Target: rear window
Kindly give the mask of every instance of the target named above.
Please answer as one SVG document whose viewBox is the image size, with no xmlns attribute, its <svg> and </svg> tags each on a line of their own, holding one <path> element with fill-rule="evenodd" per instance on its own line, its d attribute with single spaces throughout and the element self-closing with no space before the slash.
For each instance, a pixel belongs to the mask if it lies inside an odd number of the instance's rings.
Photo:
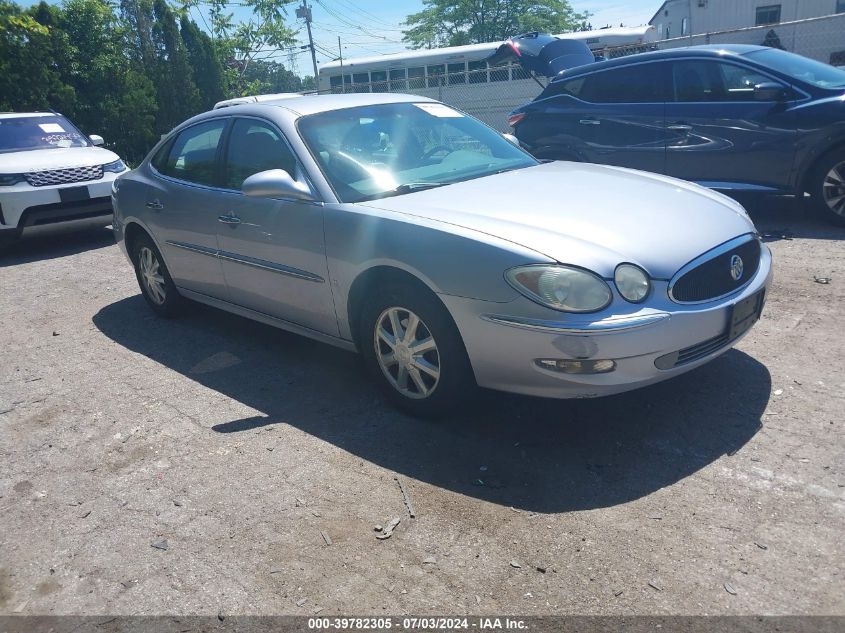
<svg viewBox="0 0 845 633">
<path fill-rule="evenodd" d="M 0 153 L 46 149 L 85 147 L 90 145 L 90 141 L 68 120 L 60 115 L 0 118 Z"/>
<path fill-rule="evenodd" d="M 584 101 L 595 103 L 653 103 L 665 101 L 666 63 L 646 63 L 599 71 L 572 79 L 552 82 L 546 90 L 543 96 L 569 95 Z"/>
</svg>

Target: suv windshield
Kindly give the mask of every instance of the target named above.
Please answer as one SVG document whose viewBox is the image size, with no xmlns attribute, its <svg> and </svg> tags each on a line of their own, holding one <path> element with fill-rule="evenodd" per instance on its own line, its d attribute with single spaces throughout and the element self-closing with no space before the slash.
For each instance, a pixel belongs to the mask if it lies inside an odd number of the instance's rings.
<svg viewBox="0 0 845 633">
<path fill-rule="evenodd" d="M 80 147 L 90 146 L 88 139 L 64 117 L 53 115 L 49 116 L 32 116 L 0 118 L 0 153 L 44 149 Z"/>
<path fill-rule="evenodd" d="M 393 195 L 398 195 L 538 164 L 536 160 L 484 124 L 443 104 L 427 102 L 372 105 L 326 112 L 303 117 L 298 124 L 300 133 L 341 202 L 358 202 Z"/>
<path fill-rule="evenodd" d="M 777 49 L 772 48 L 748 53 L 747 57 L 774 70 L 821 88 L 845 87 L 845 72 L 833 66 L 798 55 Z"/>
</svg>

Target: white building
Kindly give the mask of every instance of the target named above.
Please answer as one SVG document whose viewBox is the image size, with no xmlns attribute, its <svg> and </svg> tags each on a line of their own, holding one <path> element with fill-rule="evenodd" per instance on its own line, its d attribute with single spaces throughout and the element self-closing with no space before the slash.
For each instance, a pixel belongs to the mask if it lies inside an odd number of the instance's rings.
<svg viewBox="0 0 845 633">
<path fill-rule="evenodd" d="M 658 40 L 759 26 L 763 26 L 836 14 L 845 12 L 845 0 L 666 0 L 648 23 L 656 27 Z"/>
</svg>

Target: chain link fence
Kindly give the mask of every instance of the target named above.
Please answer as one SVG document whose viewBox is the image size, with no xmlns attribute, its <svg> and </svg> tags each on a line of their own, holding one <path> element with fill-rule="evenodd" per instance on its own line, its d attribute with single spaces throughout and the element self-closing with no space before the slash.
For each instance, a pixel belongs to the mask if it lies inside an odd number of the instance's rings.
<svg viewBox="0 0 845 633">
<path fill-rule="evenodd" d="M 355 72 L 332 78 L 330 93 L 382 92 L 399 92 L 433 98 L 464 111 L 502 132 L 508 132 L 507 116 L 514 109 L 536 97 L 548 81 L 544 78 L 533 78 L 517 64 L 489 65 L 484 61 L 471 61 L 367 72 Z M 597 56 L 609 59 L 655 50 L 703 44 L 753 44 L 777 47 L 835 65 L 845 65 L 845 14 L 772 25 L 725 31 L 665 40 L 653 43 L 613 47 L 595 50 Z"/>
</svg>

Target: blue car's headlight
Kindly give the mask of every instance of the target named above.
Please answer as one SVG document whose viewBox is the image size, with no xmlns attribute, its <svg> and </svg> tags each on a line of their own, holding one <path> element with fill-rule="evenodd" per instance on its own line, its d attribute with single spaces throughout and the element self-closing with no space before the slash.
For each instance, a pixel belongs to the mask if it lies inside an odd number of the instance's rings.
<svg viewBox="0 0 845 633">
<path fill-rule="evenodd" d="M 116 160 L 116 161 L 103 165 L 103 171 L 106 172 L 117 173 L 121 173 L 126 170 L 126 166 L 124 162 L 120 159 Z"/>
<path fill-rule="evenodd" d="M 599 311 L 611 303 L 612 294 L 607 283 L 597 275 L 584 269 L 559 265 L 530 265 L 511 269 L 506 272 L 506 279 L 514 288 L 529 298 L 541 304 L 556 310 L 579 313 Z"/>
<path fill-rule="evenodd" d="M 0 186 L 11 186 L 19 183 L 25 180 L 24 174 L 0 174 Z"/>
</svg>

